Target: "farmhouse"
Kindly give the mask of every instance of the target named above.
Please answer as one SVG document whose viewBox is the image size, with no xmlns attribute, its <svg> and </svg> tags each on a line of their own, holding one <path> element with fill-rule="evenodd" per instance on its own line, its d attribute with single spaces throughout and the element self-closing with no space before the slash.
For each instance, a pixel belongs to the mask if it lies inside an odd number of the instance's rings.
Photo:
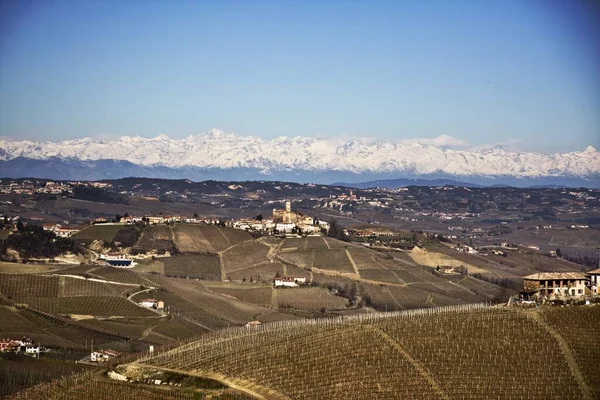
<svg viewBox="0 0 600 400">
<path fill-rule="evenodd" d="M 306 278 L 302 277 L 279 277 L 274 279 L 274 286 L 277 287 L 297 287 L 301 285 L 299 284 L 305 284 L 306 282 Z"/>
<path fill-rule="evenodd" d="M 103 350 L 99 351 L 92 351 L 90 355 L 90 361 L 95 362 L 105 362 L 111 359 L 111 358 L 118 357 L 121 353 L 118 352 L 113 350 Z"/>
<path fill-rule="evenodd" d="M 590 271 L 588 271 L 587 274 L 589 277 L 590 284 L 590 288 L 593 294 L 598 295 L 600 295 L 600 268 Z"/>
<path fill-rule="evenodd" d="M 260 321 L 254 320 L 256 321 L 251 321 L 246 324 L 245 327 L 248 328 L 258 328 L 260 327 L 262 323 Z"/>
<path fill-rule="evenodd" d="M 579 297 L 584 296 L 586 287 L 587 277 L 584 273 L 574 272 L 552 272 L 548 273 L 539 273 L 530 275 L 523 277 L 523 283 L 525 291 L 536 294 L 540 297 L 547 298 L 556 298 Z"/>
<path fill-rule="evenodd" d="M 138 302 L 140 306 L 148 308 L 157 309 L 164 309 L 164 302 L 159 300 L 153 299 L 143 299 Z"/>
</svg>

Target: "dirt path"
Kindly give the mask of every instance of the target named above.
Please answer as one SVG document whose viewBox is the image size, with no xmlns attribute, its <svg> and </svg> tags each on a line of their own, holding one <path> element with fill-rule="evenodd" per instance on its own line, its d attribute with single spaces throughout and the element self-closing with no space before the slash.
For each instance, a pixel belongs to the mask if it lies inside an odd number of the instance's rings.
<svg viewBox="0 0 600 400">
<path fill-rule="evenodd" d="M 585 377 L 580 370 L 579 365 L 568 343 L 556 329 L 547 323 L 537 311 L 527 313 L 527 315 L 535 321 L 558 342 L 559 347 L 566 360 L 571 372 L 578 384 L 586 400 L 592 400 L 596 398 L 592 390 L 589 386 Z"/>
<path fill-rule="evenodd" d="M 152 365 L 133 363 L 127 364 L 138 368 L 153 369 L 164 371 L 177 373 L 192 376 L 211 379 L 218 381 L 231 388 L 245 393 L 255 398 L 263 400 L 285 400 L 287 397 L 273 390 L 245 380 L 237 378 L 232 378 L 212 372 L 206 371 L 188 371 L 154 366 Z"/>
<path fill-rule="evenodd" d="M 371 329 L 393 348 L 405 358 L 420 374 L 439 395 L 442 399 L 449 400 L 450 398 L 448 394 L 444 390 L 441 385 L 428 368 L 418 360 L 397 340 L 381 329 L 372 325 L 366 325 Z"/>
<path fill-rule="evenodd" d="M 218 255 L 219 259 L 219 263 L 221 275 L 221 281 L 225 282 L 226 280 L 227 282 L 227 277 L 224 268 L 224 263 L 223 256 L 222 252 L 219 252 Z"/>
<path fill-rule="evenodd" d="M 345 250 L 345 252 L 353 268 L 354 272 L 357 276 L 360 276 L 360 274 L 356 264 L 349 251 L 347 247 Z"/>
</svg>

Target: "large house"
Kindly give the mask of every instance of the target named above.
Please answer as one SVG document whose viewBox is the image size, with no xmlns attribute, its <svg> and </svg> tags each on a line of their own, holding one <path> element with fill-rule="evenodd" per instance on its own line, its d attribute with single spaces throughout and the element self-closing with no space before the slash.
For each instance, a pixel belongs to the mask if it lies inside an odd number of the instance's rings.
<svg viewBox="0 0 600 400">
<path fill-rule="evenodd" d="M 588 279 L 585 273 L 575 272 L 549 272 L 547 273 L 539 273 L 530 275 L 523 277 L 523 284 L 525 291 L 542 298 L 557 299 L 571 298 L 584 296 Z"/>
</svg>

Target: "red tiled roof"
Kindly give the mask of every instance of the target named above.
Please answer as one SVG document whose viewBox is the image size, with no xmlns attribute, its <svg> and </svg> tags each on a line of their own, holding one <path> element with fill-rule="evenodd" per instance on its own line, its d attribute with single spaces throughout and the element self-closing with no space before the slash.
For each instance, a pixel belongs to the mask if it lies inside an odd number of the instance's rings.
<svg viewBox="0 0 600 400">
<path fill-rule="evenodd" d="M 525 280 L 575 280 L 586 279 L 585 273 L 575 272 L 548 272 L 546 273 L 540 273 L 529 275 L 522 278 Z"/>
</svg>

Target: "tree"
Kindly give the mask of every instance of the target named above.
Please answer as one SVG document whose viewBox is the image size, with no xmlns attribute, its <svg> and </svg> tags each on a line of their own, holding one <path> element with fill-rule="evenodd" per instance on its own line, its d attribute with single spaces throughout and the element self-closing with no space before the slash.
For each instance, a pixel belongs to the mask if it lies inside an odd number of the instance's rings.
<svg viewBox="0 0 600 400">
<path fill-rule="evenodd" d="M 17 223 L 17 230 L 20 232 L 24 230 L 24 225 L 20 218 Z"/>
<path fill-rule="evenodd" d="M 560 248 L 557 248 L 556 251 L 556 256 L 560 258 L 562 257 L 562 252 Z"/>
<path fill-rule="evenodd" d="M 262 214 L 258 214 L 256 217 L 256 221 L 257 220 L 262 222 L 263 218 L 263 215 Z"/>
<path fill-rule="evenodd" d="M 193 218 L 198 218 L 199 217 L 197 213 L 196 212 L 193 214 Z"/>
</svg>

